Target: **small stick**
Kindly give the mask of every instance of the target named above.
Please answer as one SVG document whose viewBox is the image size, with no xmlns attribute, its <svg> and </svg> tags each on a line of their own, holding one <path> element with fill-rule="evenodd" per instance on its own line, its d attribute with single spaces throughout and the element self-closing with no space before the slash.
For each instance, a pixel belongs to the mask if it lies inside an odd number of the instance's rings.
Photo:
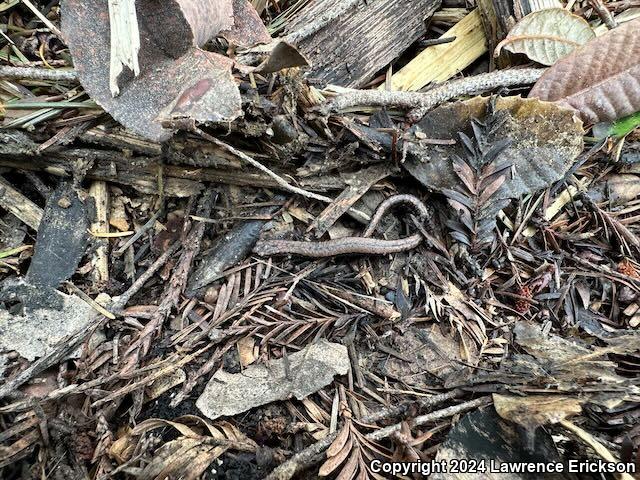
<svg viewBox="0 0 640 480">
<path fill-rule="evenodd" d="M 327 203 L 332 203 L 333 199 L 296 187 L 290 184 L 284 179 L 245 153 L 208 134 L 196 126 L 192 130 L 206 140 L 224 149 L 248 163 L 274 179 L 282 188 L 296 194 L 309 198 L 321 201 Z"/>
<path fill-rule="evenodd" d="M 0 66 L 0 78 L 8 80 L 19 80 L 23 79 L 28 80 L 57 81 L 65 81 L 74 82 L 78 80 L 77 72 L 75 70 L 47 69 L 31 67 L 22 67 Z"/>
<path fill-rule="evenodd" d="M 488 396 L 480 398 L 449 407 L 427 414 L 416 417 L 408 422 L 410 427 L 420 426 L 432 422 L 456 415 L 473 409 L 488 405 L 492 402 L 492 398 Z M 366 435 L 367 440 L 378 441 L 384 439 L 401 430 L 401 424 L 399 423 L 379 429 Z"/>
<path fill-rule="evenodd" d="M 419 42 L 419 46 L 427 48 L 426 47 L 444 44 L 450 43 L 456 40 L 456 39 L 455 35 L 451 37 L 439 38 L 424 40 Z"/>
<path fill-rule="evenodd" d="M 602 0 L 590 0 L 589 3 L 609 30 L 611 30 L 617 27 L 617 24 L 612 14 L 604 4 Z"/>
<path fill-rule="evenodd" d="M 113 298 L 114 302 L 110 307 L 112 312 L 120 313 L 129 301 L 145 284 L 178 250 L 182 245 L 180 241 L 176 241 L 159 257 L 155 261 L 139 278 L 135 280 L 128 290 L 119 296 Z"/>
<path fill-rule="evenodd" d="M 412 121 L 419 120 L 429 110 L 446 101 L 462 95 L 479 94 L 497 88 L 535 83 L 546 69 L 525 68 L 496 71 L 452 81 L 424 92 L 387 91 L 379 90 L 353 90 L 337 96 L 325 107 L 331 112 L 336 112 L 360 106 L 395 107 L 409 109 L 414 109 L 409 116 Z"/>
<path fill-rule="evenodd" d="M 156 222 L 164 210 L 161 208 L 151 216 L 149 220 L 128 239 L 126 243 L 119 248 L 114 252 L 114 257 L 119 258 L 123 253 L 149 230 L 156 224 Z"/>
</svg>

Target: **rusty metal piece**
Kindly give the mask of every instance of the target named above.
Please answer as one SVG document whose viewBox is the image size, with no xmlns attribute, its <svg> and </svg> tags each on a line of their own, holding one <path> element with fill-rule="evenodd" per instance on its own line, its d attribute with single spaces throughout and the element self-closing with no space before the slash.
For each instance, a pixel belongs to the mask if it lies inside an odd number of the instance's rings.
<svg viewBox="0 0 640 480">
<path fill-rule="evenodd" d="M 257 29 L 251 37 L 266 40 L 268 34 L 264 25 L 255 22 L 255 18 L 248 16 L 248 0 L 137 0 L 141 45 L 139 57 L 140 75 L 134 78 L 133 74 L 127 72 L 122 76 L 119 96 L 113 99 L 109 85 L 109 57 L 110 35 L 108 7 L 106 1 L 67 0 L 63 3 L 62 26 L 82 84 L 91 97 L 118 121 L 131 130 L 151 140 L 164 141 L 172 136 L 173 130 L 163 127 L 175 118 L 182 119 L 186 118 L 198 122 L 220 122 L 233 120 L 241 114 L 241 99 L 236 82 L 231 73 L 233 61 L 224 56 L 204 51 L 198 48 L 223 31 L 234 32 L 247 36 L 251 28 Z M 239 16 L 233 17 L 233 6 L 237 3 Z"/>
</svg>

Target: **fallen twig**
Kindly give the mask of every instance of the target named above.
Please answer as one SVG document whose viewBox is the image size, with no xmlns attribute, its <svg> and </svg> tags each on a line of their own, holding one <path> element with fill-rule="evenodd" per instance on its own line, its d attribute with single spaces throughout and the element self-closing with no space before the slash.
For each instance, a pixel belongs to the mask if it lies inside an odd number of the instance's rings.
<svg viewBox="0 0 640 480">
<path fill-rule="evenodd" d="M 29 67 L 22 67 L 0 66 L 0 78 L 7 80 L 31 80 L 54 81 L 65 81 L 74 82 L 78 79 L 76 70 L 48 69 Z"/>
<path fill-rule="evenodd" d="M 612 14 L 604 4 L 602 0 L 590 0 L 589 3 L 609 30 L 616 28 L 617 24 Z"/>
<path fill-rule="evenodd" d="M 264 480 L 288 480 L 298 473 L 314 463 L 319 455 L 333 443 L 339 432 L 339 430 L 304 449 L 273 470 Z M 454 415 L 490 403 L 492 399 L 488 396 L 419 416 L 410 423 L 413 425 L 420 425 Z M 382 420 L 397 414 L 405 413 L 409 405 L 417 403 L 412 402 L 397 408 L 387 409 L 383 412 L 375 412 L 371 415 L 362 418 L 357 421 L 364 424 Z M 417 402 L 420 406 L 427 407 L 435 406 L 460 395 L 459 389 L 451 392 L 422 399 Z M 370 433 L 365 437 L 372 440 L 385 438 L 401 428 L 399 423 Z"/>
<path fill-rule="evenodd" d="M 129 288 L 128 290 L 119 296 L 114 298 L 114 302 L 111 306 L 111 310 L 116 313 L 120 313 L 129 301 L 144 285 L 177 251 L 182 246 L 181 242 L 176 241 L 138 278 L 136 280 Z"/>
<path fill-rule="evenodd" d="M 410 120 L 415 121 L 421 119 L 427 111 L 446 101 L 462 95 L 479 94 L 496 88 L 530 84 L 538 80 L 546 69 L 525 68 L 527 69 L 514 69 L 497 71 L 452 81 L 424 92 L 387 91 L 379 90 L 354 90 L 338 95 L 325 108 L 328 112 L 337 112 L 360 106 L 394 107 L 414 110 L 409 115 Z"/>
<path fill-rule="evenodd" d="M 477 408 L 488 405 L 492 402 L 491 396 L 486 396 L 480 398 L 449 407 L 417 417 L 407 422 L 410 427 L 414 427 L 445 418 Z M 379 429 L 366 435 L 366 438 L 373 441 L 378 441 L 388 437 L 401 430 L 401 424 L 398 423 L 393 425 Z"/>
<path fill-rule="evenodd" d="M 22 0 L 22 3 L 26 5 L 38 18 L 41 21 L 47 26 L 51 32 L 57 36 L 62 41 L 64 41 L 64 37 L 61 31 L 34 5 L 32 4 L 30 0 Z"/>
<path fill-rule="evenodd" d="M 332 203 L 333 199 L 296 187 L 290 184 L 284 179 L 245 153 L 220 140 L 196 127 L 192 130 L 206 140 L 222 148 L 248 163 L 254 167 L 265 173 L 276 181 L 279 186 L 288 191 L 306 197 L 328 203 Z"/>
</svg>

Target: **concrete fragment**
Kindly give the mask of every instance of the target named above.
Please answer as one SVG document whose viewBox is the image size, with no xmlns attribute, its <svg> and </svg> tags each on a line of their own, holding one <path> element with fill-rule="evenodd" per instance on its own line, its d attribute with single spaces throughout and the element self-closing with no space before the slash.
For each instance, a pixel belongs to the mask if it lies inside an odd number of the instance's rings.
<svg viewBox="0 0 640 480">
<path fill-rule="evenodd" d="M 196 404 L 202 413 L 212 420 L 222 416 L 232 416 L 271 402 L 291 398 L 303 399 L 332 382 L 334 376 L 347 374 L 350 365 L 347 348 L 343 345 L 322 340 L 310 345 L 301 351 L 288 356 L 287 361 L 289 365 L 287 369 L 284 359 L 271 361 L 266 364 L 248 366 L 242 373 L 232 374 L 219 370 L 211 379 Z"/>
<path fill-rule="evenodd" d="M 0 352 L 16 351 L 27 360 L 32 361 L 49 353 L 54 345 L 65 337 L 85 326 L 89 328 L 88 324 L 92 317 L 92 308 L 80 298 L 51 290 L 48 294 L 50 302 L 48 306 L 45 302 L 37 304 L 32 303 L 33 307 L 28 306 L 30 302 L 25 302 L 22 314 L 13 314 L 5 310 L 0 310 Z"/>
</svg>

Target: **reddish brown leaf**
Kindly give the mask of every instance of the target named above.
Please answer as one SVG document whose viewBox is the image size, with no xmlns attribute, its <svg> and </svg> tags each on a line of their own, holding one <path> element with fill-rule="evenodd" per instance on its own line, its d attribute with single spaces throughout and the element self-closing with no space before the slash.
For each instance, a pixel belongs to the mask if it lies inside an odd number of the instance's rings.
<svg viewBox="0 0 640 480">
<path fill-rule="evenodd" d="M 348 421 L 338 434 L 336 438 L 333 442 L 328 448 L 326 453 L 328 457 L 332 457 L 336 455 L 339 451 L 343 449 L 344 445 L 346 444 L 349 437 L 349 433 L 350 429 Z"/>
<path fill-rule="evenodd" d="M 120 77 L 119 96 L 113 97 L 110 82 L 110 64 L 104 53 L 109 52 L 110 28 L 107 2 L 87 2 L 80 0 L 69 0 L 63 3 L 62 25 L 81 83 L 92 98 L 125 127 L 151 140 L 164 141 L 173 135 L 172 121 L 188 119 L 197 122 L 229 122 L 241 115 L 241 96 L 231 71 L 234 61 L 227 57 L 199 49 L 209 40 L 221 33 L 236 45 L 249 45 L 270 41 L 270 36 L 248 0 L 174 0 L 163 2 L 152 0 L 139 0 L 137 4 L 141 41 L 139 57 L 140 73 L 136 78 L 130 73 Z"/>
<path fill-rule="evenodd" d="M 329 457 L 324 464 L 320 467 L 318 475 L 321 477 L 330 475 L 334 471 L 342 464 L 352 450 L 353 444 L 352 439 L 348 438 L 348 442 L 333 456 L 326 455 Z"/>
<path fill-rule="evenodd" d="M 556 63 L 541 77 L 532 90 L 529 96 L 555 102 L 576 109 L 585 122 L 596 122 L 612 120 L 629 115 L 640 110 L 640 36 L 637 32 L 640 27 L 640 19 L 635 19 L 587 43 Z"/>
<path fill-rule="evenodd" d="M 360 456 L 359 454 L 359 450 L 357 447 L 353 449 L 348 461 L 345 463 L 344 467 L 340 473 L 336 478 L 336 480 L 350 480 L 354 478 L 357 472 L 358 464 Z"/>
</svg>

